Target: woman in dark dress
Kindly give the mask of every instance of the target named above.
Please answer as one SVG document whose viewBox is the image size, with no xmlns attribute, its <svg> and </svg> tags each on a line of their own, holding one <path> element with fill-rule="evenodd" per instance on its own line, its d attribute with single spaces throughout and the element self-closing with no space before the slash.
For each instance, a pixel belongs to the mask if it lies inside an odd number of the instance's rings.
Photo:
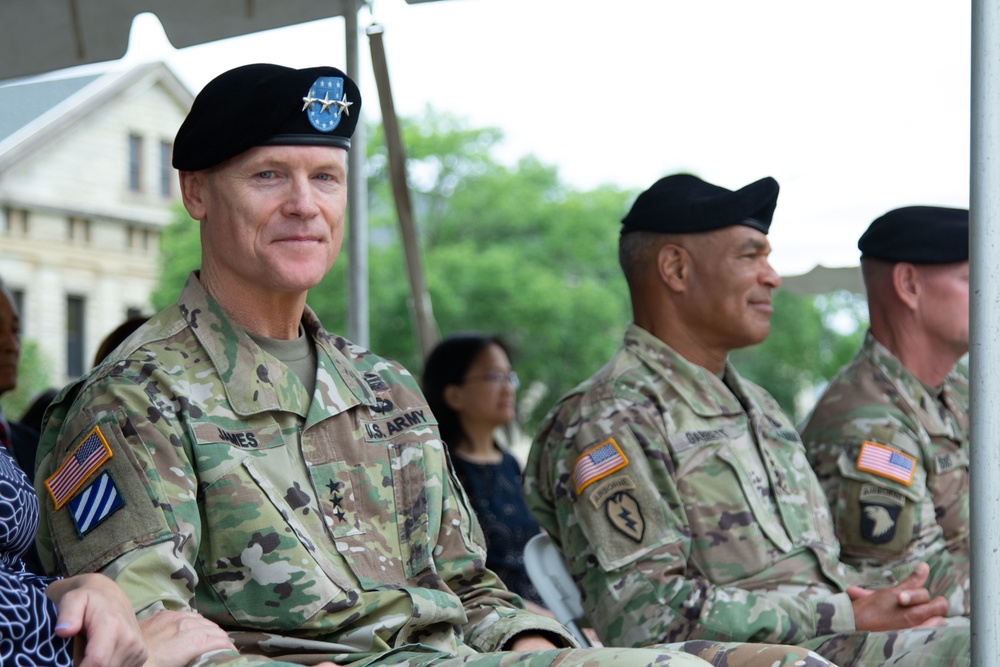
<svg viewBox="0 0 1000 667">
<path fill-rule="evenodd" d="M 487 567 L 497 573 L 509 588 L 527 601 L 540 605 L 541 601 L 525 570 L 523 556 L 524 544 L 541 529 L 527 508 L 522 495 L 520 466 L 513 456 L 499 447 L 494 436 L 498 428 L 511 424 L 515 419 L 515 392 L 518 387 L 517 375 L 512 371 L 507 347 L 499 337 L 472 332 L 452 335 L 441 341 L 430 354 L 425 364 L 423 386 L 428 403 L 439 423 L 441 435 L 449 450 L 454 468 L 477 515 L 487 542 Z"/>
</svg>

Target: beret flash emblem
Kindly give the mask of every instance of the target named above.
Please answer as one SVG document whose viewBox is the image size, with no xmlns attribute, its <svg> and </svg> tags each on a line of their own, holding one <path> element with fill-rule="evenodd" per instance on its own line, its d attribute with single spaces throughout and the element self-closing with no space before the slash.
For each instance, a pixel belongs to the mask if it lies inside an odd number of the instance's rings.
<svg viewBox="0 0 1000 667">
<path fill-rule="evenodd" d="M 319 77 L 313 84 L 308 93 L 303 99 L 303 108 L 307 113 L 309 121 L 313 127 L 322 132 L 331 132 L 338 126 L 341 120 L 342 114 L 350 115 L 349 107 L 354 103 L 348 101 L 344 88 L 344 80 L 339 77 Z"/>
</svg>

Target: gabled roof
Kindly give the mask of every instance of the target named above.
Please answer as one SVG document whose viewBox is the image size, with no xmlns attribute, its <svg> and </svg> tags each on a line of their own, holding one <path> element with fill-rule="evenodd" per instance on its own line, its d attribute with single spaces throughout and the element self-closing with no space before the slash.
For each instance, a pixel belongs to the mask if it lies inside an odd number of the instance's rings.
<svg viewBox="0 0 1000 667">
<path fill-rule="evenodd" d="M 811 296 L 841 290 L 846 290 L 864 297 L 865 291 L 859 266 L 843 267 L 829 267 L 818 265 L 805 274 L 790 276 L 782 276 L 781 287 L 795 294 L 802 296 Z"/>
<path fill-rule="evenodd" d="M 25 80 L 9 85 L 0 85 L 0 143 L 33 120 L 72 96 L 100 77 L 99 73 L 86 76 L 55 80 L 43 80 L 39 81 Z"/>
<path fill-rule="evenodd" d="M 124 69 L 117 67 L 63 77 L 44 76 L 17 80 L 7 84 L 0 82 L 0 170 L 5 169 L 22 157 L 29 155 L 47 142 L 55 140 L 63 132 L 135 84 L 148 79 L 159 79 L 182 107 L 189 108 L 194 96 L 167 65 L 161 62 L 151 62 Z"/>
</svg>

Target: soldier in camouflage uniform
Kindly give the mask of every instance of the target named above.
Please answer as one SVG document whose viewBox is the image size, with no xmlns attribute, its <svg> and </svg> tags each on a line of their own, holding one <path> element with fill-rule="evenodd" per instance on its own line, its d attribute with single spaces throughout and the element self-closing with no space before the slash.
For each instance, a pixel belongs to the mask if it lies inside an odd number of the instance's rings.
<svg viewBox="0 0 1000 667">
<path fill-rule="evenodd" d="M 175 305 L 154 316 L 89 375 L 62 392 L 53 404 L 40 451 L 36 482 L 45 512 L 39 540 L 51 568 L 66 573 L 101 571 L 119 582 L 140 616 L 162 609 L 195 610 L 227 629 L 240 654 L 224 650 L 200 656 L 197 665 L 315 664 L 420 665 L 706 665 L 694 652 L 720 665 L 828 664 L 798 648 L 694 644 L 672 650 L 575 649 L 571 635 L 554 620 L 530 613 L 485 566 L 485 546 L 467 500 L 450 473 L 436 423 L 414 379 L 405 369 L 326 332 L 305 303 L 306 294 L 326 273 L 339 252 L 346 201 L 346 151 L 361 102 L 351 79 L 332 67 L 293 70 L 272 65 L 251 65 L 224 73 L 200 93 L 175 142 L 174 166 L 179 169 L 185 205 L 202 227 L 202 269 L 189 278 Z"/>
<path fill-rule="evenodd" d="M 944 619 L 948 604 L 922 587 L 928 567 L 921 563 L 894 585 L 877 572 L 862 574 L 841 562 L 825 495 L 810 467 L 796 430 L 766 391 L 742 378 L 727 360 L 729 350 L 761 342 L 770 331 L 770 293 L 781 281 L 767 261 L 770 249 L 766 237 L 778 193 L 778 183 L 767 177 L 733 193 L 686 174 L 665 177 L 640 196 L 623 222 L 619 253 L 632 298 L 634 318 L 617 353 L 606 366 L 563 398 L 547 416 L 532 446 L 524 473 L 528 506 L 561 548 L 581 589 L 592 624 L 605 644 L 624 646 L 703 639 L 791 643 L 809 647 L 840 665 L 968 665 L 969 631 L 967 619 Z"/>
<path fill-rule="evenodd" d="M 868 298 L 871 326 L 855 359 L 832 380 L 801 431 L 810 462 L 827 494 L 842 552 L 843 561 L 898 569 L 925 560 L 931 567 L 928 589 L 949 599 L 953 614 L 969 614 L 969 505 L 968 380 L 955 371 L 955 365 L 968 350 L 969 288 L 968 210 L 918 206 L 893 210 L 873 222 L 858 242 Z"/>
</svg>

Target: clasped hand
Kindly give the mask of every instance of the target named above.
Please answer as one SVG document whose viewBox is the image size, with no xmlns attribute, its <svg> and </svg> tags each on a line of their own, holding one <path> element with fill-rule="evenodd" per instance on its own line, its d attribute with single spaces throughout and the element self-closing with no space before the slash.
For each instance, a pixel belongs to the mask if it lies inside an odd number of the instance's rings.
<svg viewBox="0 0 1000 667">
<path fill-rule="evenodd" d="M 851 600 L 854 612 L 856 629 L 863 631 L 880 631 L 895 630 L 918 627 L 938 627 L 944 625 L 948 607 L 947 601 L 941 596 L 931 599 L 930 594 L 924 586 L 929 574 L 929 566 L 925 563 L 919 563 L 907 578 L 892 586 L 882 589 L 870 590 L 859 587 L 849 587 L 846 591 Z"/>
</svg>

